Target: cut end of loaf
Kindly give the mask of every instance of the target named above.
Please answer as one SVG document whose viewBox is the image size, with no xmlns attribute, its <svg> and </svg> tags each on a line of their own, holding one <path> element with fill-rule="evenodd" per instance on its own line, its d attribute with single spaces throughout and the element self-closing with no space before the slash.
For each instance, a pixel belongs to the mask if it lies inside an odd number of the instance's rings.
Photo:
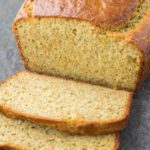
<svg viewBox="0 0 150 150">
<path fill-rule="evenodd" d="M 56 76 L 60 76 L 72 79 L 85 81 L 87 82 L 91 82 L 95 84 L 105 85 L 109 87 L 113 87 L 131 90 L 135 89 L 141 67 L 142 61 L 142 55 L 138 49 L 134 46 L 121 40 L 117 39 L 114 36 L 102 35 L 98 29 L 86 22 L 81 22 L 74 20 L 70 20 L 55 18 L 48 19 L 48 18 L 32 18 L 25 20 L 19 20 L 16 24 L 15 28 L 17 32 L 15 32 L 21 52 L 26 68 L 32 71 Z"/>
<path fill-rule="evenodd" d="M 15 22 L 13 27 L 14 31 L 20 51 L 22 57 L 26 68 L 32 71 L 56 76 L 61 76 L 67 78 L 89 82 L 96 84 L 104 85 L 109 87 L 125 89 L 133 91 L 137 88 L 137 83 L 139 82 L 144 59 L 141 51 L 135 46 L 127 41 L 129 39 L 128 35 L 140 25 L 143 21 L 145 14 L 149 11 L 150 5 L 150 0 L 144 0 L 140 2 L 140 3 L 136 11 L 128 21 L 127 23 L 122 26 L 115 29 L 102 29 L 93 25 L 90 23 L 81 19 L 77 19 L 70 18 L 66 16 L 59 17 L 55 16 L 49 16 L 43 17 L 39 15 L 35 16 L 34 15 L 32 8 L 35 4 L 25 3 L 24 9 L 20 12 L 26 12 L 28 16 L 22 18 L 21 16 Z M 120 39 L 120 37 L 126 37 L 127 35 L 127 39 Z"/>
</svg>

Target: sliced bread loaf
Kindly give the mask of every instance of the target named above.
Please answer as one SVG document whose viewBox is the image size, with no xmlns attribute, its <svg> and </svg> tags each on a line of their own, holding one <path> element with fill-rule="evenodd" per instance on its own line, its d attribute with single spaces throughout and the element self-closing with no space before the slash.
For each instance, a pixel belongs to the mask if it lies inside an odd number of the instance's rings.
<svg viewBox="0 0 150 150">
<path fill-rule="evenodd" d="M 7 115 L 11 117 L 22 118 L 32 120 L 41 123 L 47 124 L 58 129 L 72 133 L 83 134 L 98 134 L 112 132 L 117 131 L 123 129 L 126 125 L 131 103 L 132 94 L 129 92 L 119 90 L 115 90 L 93 85 L 67 80 L 57 78 L 48 76 L 41 75 L 25 71 L 19 73 L 15 76 L 3 83 L 0 87 L 0 110 Z"/>
<path fill-rule="evenodd" d="M 0 148 L 3 148 L 7 150 L 118 150 L 119 148 L 119 138 L 117 134 L 106 135 L 96 136 L 73 136 L 63 133 L 59 132 L 54 129 L 50 129 L 50 128 L 44 126 L 40 126 L 36 124 L 33 124 L 27 121 L 17 120 L 4 117 L 6 116 L 0 115 Z"/>
<path fill-rule="evenodd" d="M 90 82 L 111 87 L 120 88 L 130 90 L 135 90 L 143 81 L 150 71 L 150 0 L 81 0 L 27 0 L 20 11 L 14 23 L 13 28 L 16 38 L 18 46 L 26 68 L 32 71 L 79 80 Z"/>
</svg>

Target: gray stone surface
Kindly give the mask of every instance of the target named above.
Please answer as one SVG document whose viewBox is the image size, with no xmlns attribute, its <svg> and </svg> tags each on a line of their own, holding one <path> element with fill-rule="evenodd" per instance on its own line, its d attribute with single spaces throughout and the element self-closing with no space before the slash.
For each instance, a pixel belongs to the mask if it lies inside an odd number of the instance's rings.
<svg viewBox="0 0 150 150">
<path fill-rule="evenodd" d="M 121 133 L 121 150 L 150 150 L 150 77 L 144 84 L 140 90 L 136 95 L 134 98 L 133 103 L 131 114 L 129 121 L 128 127 Z M 9 76 L 15 73 L 16 71 L 24 69 L 19 56 L 18 51 L 16 47 L 15 41 L 11 31 L 11 24 L 15 16 L 23 1 L 24 0 L 0 0 L 0 79 L 1 81 L 5 79 Z"/>
<path fill-rule="evenodd" d="M 0 0 L 0 80 L 6 79 L 9 75 L 13 74 L 14 72 L 18 70 L 23 69 L 20 58 L 19 57 L 15 42 L 11 29 L 11 25 L 14 18 L 22 2 L 22 0 Z"/>
</svg>

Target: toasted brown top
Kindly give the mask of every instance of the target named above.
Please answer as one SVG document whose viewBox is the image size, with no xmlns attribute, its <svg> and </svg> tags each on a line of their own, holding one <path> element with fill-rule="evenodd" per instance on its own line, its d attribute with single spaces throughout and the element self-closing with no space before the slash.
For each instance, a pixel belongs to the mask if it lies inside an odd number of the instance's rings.
<svg viewBox="0 0 150 150">
<path fill-rule="evenodd" d="M 119 25 L 128 21 L 128 20 L 136 9 L 139 3 L 139 0 L 33 0 L 31 3 L 31 0 L 27 0 L 26 2 L 30 8 L 26 8 L 26 13 L 30 16 L 54 16 L 59 17 L 74 18 L 79 19 L 86 20 L 96 25 L 105 26 L 115 26 Z"/>
</svg>

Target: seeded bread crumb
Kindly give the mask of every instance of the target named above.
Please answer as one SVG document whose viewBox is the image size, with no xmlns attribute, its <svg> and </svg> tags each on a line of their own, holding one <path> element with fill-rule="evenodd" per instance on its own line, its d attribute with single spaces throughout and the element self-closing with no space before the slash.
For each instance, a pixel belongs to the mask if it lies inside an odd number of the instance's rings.
<svg viewBox="0 0 150 150">
<path fill-rule="evenodd" d="M 5 116 L 1 115 L 0 116 L 0 148 L 10 149 L 11 147 L 11 150 L 118 150 L 119 146 L 119 139 L 117 134 L 104 135 L 98 136 L 73 136 L 63 133 L 59 132 L 54 129 L 51 129 L 47 127 L 43 126 L 42 126 L 25 121 L 6 118 Z"/>
<path fill-rule="evenodd" d="M 126 126 L 127 120 L 129 114 L 132 96 L 131 92 L 110 89 L 98 86 L 71 81 L 48 76 L 40 75 L 26 71 L 19 73 L 11 78 L 5 82 L 0 86 L 0 110 L 7 115 L 12 117 L 28 119 L 34 121 L 41 123 L 47 124 L 55 128 L 72 133 L 79 134 L 99 134 L 112 132 L 117 131 L 122 129 Z"/>
<path fill-rule="evenodd" d="M 114 0 L 108 1 L 94 1 L 93 3 L 95 6 L 91 8 L 89 5 L 93 6 L 91 2 L 86 0 L 70 1 L 63 1 L 59 3 L 55 0 L 50 3 L 48 1 L 34 0 L 30 3 L 30 0 L 28 0 L 23 9 L 19 12 L 22 14 L 18 16 L 14 23 L 13 28 L 21 55 L 26 68 L 31 71 L 51 75 L 77 80 L 80 80 L 113 88 L 125 89 L 131 91 L 136 90 L 150 71 L 150 60 L 149 56 L 150 52 L 149 36 L 150 32 L 150 0 L 143 0 L 139 2 L 139 0 L 124 0 L 118 1 Z M 129 3 L 135 7 L 137 4 L 138 8 L 134 9 L 134 13 L 122 25 L 115 28 L 101 28 L 98 24 L 97 26 L 93 25 L 92 21 L 95 21 L 95 18 L 100 15 L 105 16 L 109 11 L 110 15 L 110 19 L 108 21 L 112 22 L 112 17 L 120 17 L 117 21 L 122 19 L 122 13 L 116 15 L 112 14 Z M 95 8 L 97 5 L 101 7 L 101 3 L 105 3 L 106 11 L 103 12 L 99 11 L 94 14 Z M 91 22 L 81 17 L 81 16 L 85 17 L 88 16 L 92 18 Z M 74 11 L 69 12 L 64 16 L 65 10 L 69 11 L 71 7 Z M 135 36 L 135 33 L 143 34 L 140 36 Z M 105 18 L 103 22 L 108 25 L 105 21 L 109 18 Z M 69 15 L 76 15 L 75 19 Z M 97 22 L 98 23 L 102 21 L 100 18 Z M 93 8 L 93 13 L 90 12 L 92 8 Z M 124 14 L 128 15 L 129 11 Z M 70 3 L 73 3 L 70 8 Z M 82 9 L 78 3 L 81 4 Z M 117 7 L 117 9 L 111 10 Z M 84 16 L 82 10 L 85 14 Z"/>
</svg>

